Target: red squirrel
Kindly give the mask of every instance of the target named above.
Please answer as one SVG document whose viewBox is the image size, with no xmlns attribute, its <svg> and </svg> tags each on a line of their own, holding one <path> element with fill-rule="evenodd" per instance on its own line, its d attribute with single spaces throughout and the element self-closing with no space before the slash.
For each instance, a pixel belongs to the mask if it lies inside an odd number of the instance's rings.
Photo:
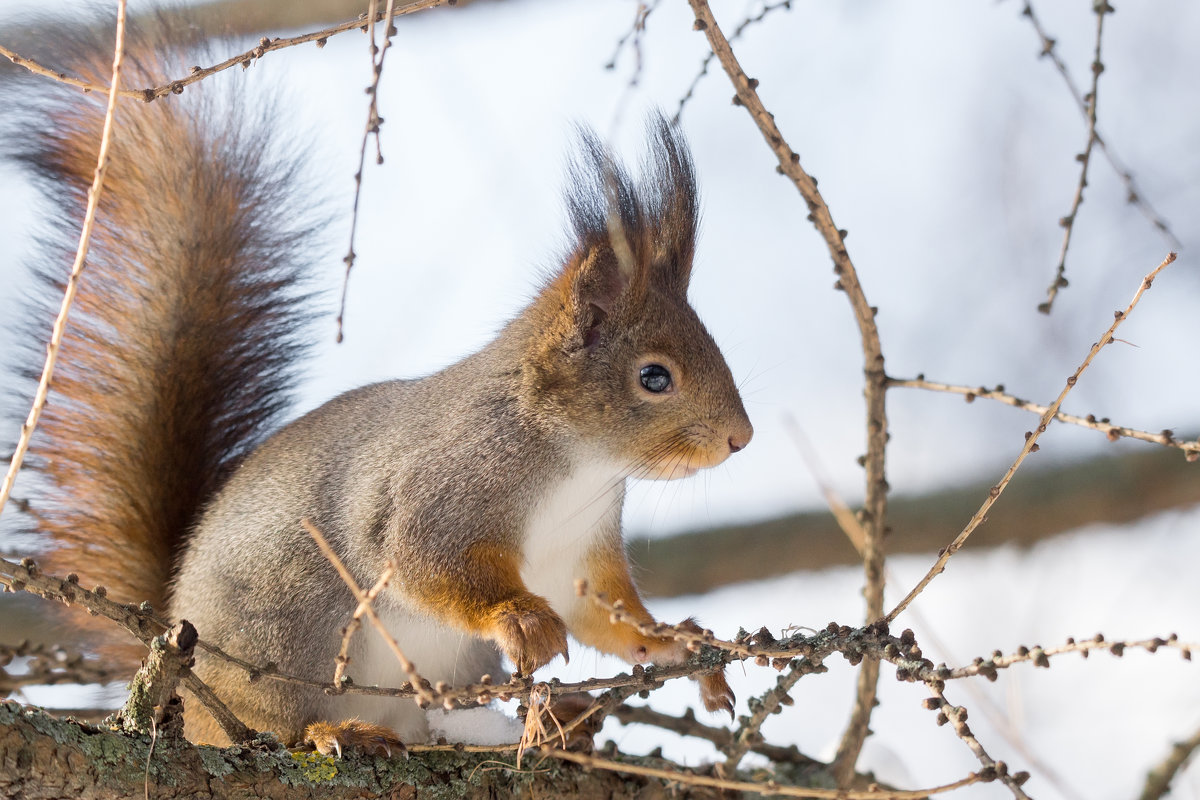
<svg viewBox="0 0 1200 800">
<path fill-rule="evenodd" d="M 48 409 L 32 450 L 46 479 L 47 501 L 33 504 L 38 526 L 56 545 L 51 566 L 106 586 L 118 601 L 150 603 L 194 624 L 202 638 L 245 660 L 309 679 L 327 680 L 356 601 L 300 523 L 310 519 L 364 587 L 393 559 L 397 574 L 374 605 L 406 655 L 430 682 L 468 683 L 501 671 L 504 655 L 525 675 L 568 652 L 567 636 L 632 663 L 678 663 L 689 654 L 676 639 L 647 637 L 574 592 L 580 578 L 643 623 L 653 623 L 631 577 L 619 523 L 627 478 L 674 479 L 720 463 L 750 443 L 752 427 L 725 359 L 686 299 L 699 217 L 694 168 L 683 135 L 660 117 L 651 118 L 644 168 L 632 177 L 593 134 L 583 131 L 566 190 L 572 238 L 558 269 L 527 306 L 478 352 L 424 379 L 385 381 L 345 393 L 269 434 L 286 410 L 310 312 L 311 215 L 295 211 L 297 163 L 277 125 L 245 98 L 226 97 L 203 84 L 153 103 L 119 102 L 112 154 L 87 266 Z M 246 724 L 297 744 L 307 738 L 324 751 L 427 737 L 425 714 L 411 700 L 342 695 L 266 679 L 250 682 L 242 669 L 199 650 L 195 670 Z M 21 154 L 68 219 L 76 222 L 92 173 L 105 98 L 61 89 L 46 102 L 49 117 Z M 396 685 L 404 674 L 376 637 L 364 632 L 353 639 L 348 672 L 357 684 Z M 184 64 L 160 38 L 132 44 L 124 80 L 132 86 L 160 84 Z M 226 737 L 202 706 L 186 703 L 185 732 L 192 741 L 223 744 Z M 705 707 L 732 711 L 732 694 L 720 670 L 700 679 Z M 62 68 L 103 84 L 107 58 L 76 51 Z M 46 259 L 42 273 L 58 277 L 61 263 Z M 61 225 L 61 249 L 74 228 Z"/>
</svg>

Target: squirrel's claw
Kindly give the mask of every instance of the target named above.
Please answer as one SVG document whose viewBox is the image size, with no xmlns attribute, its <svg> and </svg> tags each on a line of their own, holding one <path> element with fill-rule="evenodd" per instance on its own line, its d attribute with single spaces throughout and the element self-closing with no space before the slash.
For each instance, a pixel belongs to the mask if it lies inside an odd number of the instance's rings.
<svg viewBox="0 0 1200 800">
<path fill-rule="evenodd" d="M 568 657 L 567 633 L 565 623 L 543 598 L 530 594 L 504 602 L 496 613 L 495 638 L 503 651 L 516 665 L 519 673 L 527 675 L 560 655 L 567 661 Z"/>
<path fill-rule="evenodd" d="M 734 719 L 734 703 L 736 698 L 727 681 L 723 670 L 719 670 L 697 677 L 700 688 L 701 699 L 706 710 L 710 712 L 725 711 Z"/>
<path fill-rule="evenodd" d="M 313 722 L 305 729 L 304 744 L 325 755 L 334 755 L 341 760 L 344 750 L 359 750 L 371 755 L 381 755 L 390 759 L 394 748 L 407 759 L 408 753 L 407 748 L 394 731 L 388 728 L 354 719 L 334 723 L 326 722 Z"/>
</svg>

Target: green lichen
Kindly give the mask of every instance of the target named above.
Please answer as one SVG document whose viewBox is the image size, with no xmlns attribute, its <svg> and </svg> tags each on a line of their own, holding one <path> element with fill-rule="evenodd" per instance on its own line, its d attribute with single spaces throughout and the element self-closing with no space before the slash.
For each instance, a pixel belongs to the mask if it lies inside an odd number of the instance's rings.
<svg viewBox="0 0 1200 800">
<path fill-rule="evenodd" d="M 331 781 L 338 775 L 338 769 L 336 765 L 336 759 L 319 753 L 290 753 L 291 758 L 295 761 L 305 781 L 312 783 L 326 783 Z"/>
</svg>

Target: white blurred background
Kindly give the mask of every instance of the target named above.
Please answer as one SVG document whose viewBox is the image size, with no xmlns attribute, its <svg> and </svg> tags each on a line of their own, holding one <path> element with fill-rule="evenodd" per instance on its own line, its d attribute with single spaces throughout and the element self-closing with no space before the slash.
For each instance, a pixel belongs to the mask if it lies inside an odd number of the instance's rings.
<svg viewBox="0 0 1200 800">
<path fill-rule="evenodd" d="M 1022 397 L 1048 403 L 1169 245 L 1134 206 L 1103 154 L 1095 153 L 1068 260 L 1066 287 L 1049 317 L 1036 312 L 1052 275 L 1086 137 L 1084 121 L 1016 1 L 795 2 L 747 29 L 734 48 L 805 168 L 818 179 L 877 316 L 889 375 L 1004 386 Z M 637 8 L 627 0 L 481 0 L 465 6 L 400 19 L 379 89 L 384 165 L 366 167 L 344 343 L 337 346 L 330 314 L 298 412 L 369 380 L 429 373 L 478 348 L 526 302 L 567 237 L 560 188 L 574 122 L 588 122 L 636 163 L 647 109 L 674 113 L 708 50 L 684 0 L 661 0 L 647 19 L 638 69 L 630 46 L 606 69 Z M 859 335 L 806 210 L 714 62 L 681 114 L 698 166 L 705 210 L 691 299 L 727 356 L 757 430 L 753 444 L 724 466 L 686 481 L 636 486 L 625 514 L 629 531 L 652 536 L 822 507 L 819 491 L 784 425 L 792 416 L 810 440 L 834 489 L 851 503 L 861 498 L 864 434 Z M 1071 394 L 1064 408 L 1138 428 L 1196 435 L 1200 283 L 1192 253 L 1200 243 L 1200 50 L 1200 5 L 1190 0 L 1121 5 L 1106 19 L 1098 126 L 1184 247 L 1138 309 Z M 1056 645 L 1069 636 L 1200 638 L 1200 513 L 1181 509 L 1123 527 L 1095 525 L 1023 550 L 964 551 L 897 624 L 915 628 L 929 658 L 955 663 L 1024 644 Z M 1200 672 L 1173 653 L 1057 658 L 1049 671 L 1017 666 L 993 684 L 950 685 L 947 697 L 971 709 L 971 725 L 992 756 L 1035 774 L 1026 788 L 1036 798 L 1134 797 L 1149 766 L 1200 725 Z M 313 177 L 332 217 L 322 282 L 328 309 L 337 303 L 370 70 L 365 36 L 353 33 L 277 53 L 211 80 L 280 96 L 286 116 L 279 124 L 314 153 Z M 1034 418 L 1011 408 L 906 390 L 889 392 L 888 480 L 897 496 L 1001 476 Z M 668 620 L 695 613 L 723 637 L 744 628 L 856 624 L 862 616 L 859 570 L 838 568 L 724 588 L 705 597 L 662 600 L 651 607 Z M 921 709 L 922 688 L 895 682 L 887 667 L 862 767 L 912 789 L 954 780 L 978 765 L 964 744 Z M 854 672 L 838 659 L 827 675 L 805 678 L 793 693 L 797 703 L 765 728 L 769 740 L 829 758 L 849 713 Z M 18 173 L 0 165 L 0 319 L 19 315 L 39 204 Z M 1095 24 L 1090 2 L 1045 0 L 1035 7 L 1080 86 L 1088 86 Z M 1108 441 L 1095 432 L 1055 424 L 1042 439 L 1037 463 L 1153 445 Z M 667 754 L 698 762 L 712 751 L 650 731 L 611 725 L 604 733 L 634 752 L 665 744 Z M 899 599 L 933 561 L 931 556 L 893 559 L 889 605 Z M 68 3 L 7 0 L 0 10 L 0 35 L 30 10 L 66 10 Z M 740 702 L 774 682 L 773 670 L 731 668 Z M 713 2 L 726 33 L 762 3 Z M 582 677 L 620 665 L 577 652 L 566 675 Z M 654 695 L 664 708 L 692 702 L 693 687 L 684 683 Z M 1174 797 L 1200 797 L 1200 769 L 1177 778 Z M 965 789 L 956 797 L 1002 797 L 1007 791 L 997 784 Z M 216 45 L 221 58 L 251 44 Z"/>
</svg>

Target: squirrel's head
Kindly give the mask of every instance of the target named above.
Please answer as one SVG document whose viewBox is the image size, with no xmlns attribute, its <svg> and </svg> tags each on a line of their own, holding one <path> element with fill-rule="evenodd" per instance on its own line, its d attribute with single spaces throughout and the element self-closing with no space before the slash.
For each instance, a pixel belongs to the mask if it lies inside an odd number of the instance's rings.
<svg viewBox="0 0 1200 800">
<path fill-rule="evenodd" d="M 527 318 L 536 327 L 523 370 L 527 399 L 540 415 L 562 423 L 624 467 L 630 476 L 666 479 L 682 477 L 719 463 L 748 444 L 753 432 L 734 381 L 721 352 L 687 301 L 698 217 L 695 173 L 686 144 L 678 131 L 658 115 L 650 122 L 649 153 L 636 183 L 589 130 L 580 130 L 581 153 L 570 169 L 571 185 L 567 200 L 576 236 L 563 266 L 534 303 Z"/>
</svg>

